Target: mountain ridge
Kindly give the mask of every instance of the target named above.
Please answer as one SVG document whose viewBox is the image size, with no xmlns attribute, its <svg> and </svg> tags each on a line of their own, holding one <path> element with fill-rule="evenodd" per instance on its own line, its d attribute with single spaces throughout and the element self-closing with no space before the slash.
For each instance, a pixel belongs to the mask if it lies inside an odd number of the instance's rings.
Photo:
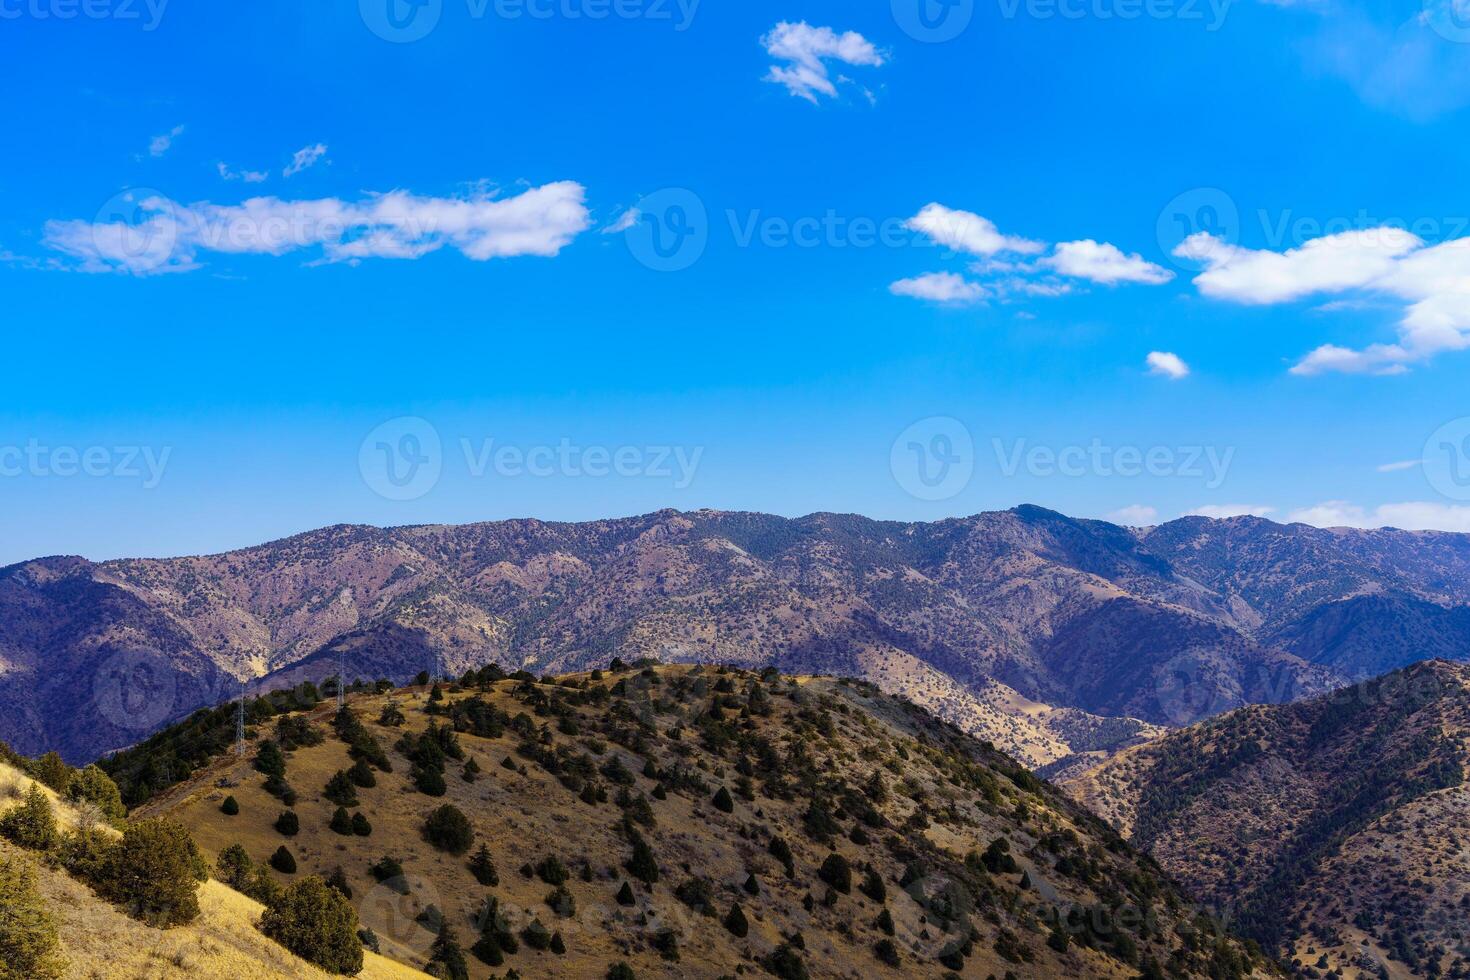
<svg viewBox="0 0 1470 980">
<path fill-rule="evenodd" d="M 1186 724 L 1241 704 L 1293 700 L 1415 659 L 1414 635 L 1469 606 L 1470 536 L 1391 531 L 1333 531 L 1257 520 L 1188 518 L 1146 529 L 1128 528 L 1027 506 L 923 524 L 826 513 L 791 519 L 749 512 L 675 511 L 589 522 L 508 521 L 387 528 L 341 524 L 218 555 L 92 562 L 74 557 L 40 559 L 0 569 L 0 707 L 9 707 L 0 735 L 26 752 L 54 748 L 80 762 L 127 744 L 195 708 L 238 696 L 242 679 L 270 685 L 334 674 L 344 658 L 351 676 L 405 678 L 434 663 L 454 673 L 486 663 L 551 672 L 596 666 L 618 655 L 874 677 L 895 693 L 930 690 L 937 713 L 1041 766 L 1064 761 L 1071 744 L 1034 711 L 995 721 L 995 704 L 1022 701 L 1153 726 Z M 102 723 L 89 728 L 67 721 L 80 711 Z M 1400 633 L 1402 642 L 1378 656 L 1372 650 Z"/>
</svg>

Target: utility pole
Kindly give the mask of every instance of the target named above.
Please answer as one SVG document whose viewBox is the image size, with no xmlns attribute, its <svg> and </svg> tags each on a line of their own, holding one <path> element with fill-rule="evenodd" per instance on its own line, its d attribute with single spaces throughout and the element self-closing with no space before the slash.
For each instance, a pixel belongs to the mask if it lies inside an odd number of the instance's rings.
<svg viewBox="0 0 1470 980">
<path fill-rule="evenodd" d="M 337 707 L 339 711 L 346 705 L 345 690 L 346 685 L 345 676 L 345 648 L 339 648 L 339 670 L 337 686 L 337 695 L 336 699 Z"/>
</svg>

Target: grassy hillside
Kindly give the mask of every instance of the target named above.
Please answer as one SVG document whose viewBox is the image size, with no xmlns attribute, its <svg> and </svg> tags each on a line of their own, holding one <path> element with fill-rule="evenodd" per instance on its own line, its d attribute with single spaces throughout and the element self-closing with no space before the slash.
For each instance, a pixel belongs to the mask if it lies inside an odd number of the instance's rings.
<svg viewBox="0 0 1470 980">
<path fill-rule="evenodd" d="M 428 968 L 441 921 L 450 923 L 477 979 L 500 974 L 602 978 L 624 962 L 636 977 L 722 977 L 750 971 L 786 977 L 952 976 L 1094 977 L 1266 975 L 1267 963 L 1193 911 L 1155 868 L 1102 824 L 1000 753 L 869 685 L 714 668 L 660 666 L 542 680 L 484 672 L 462 686 L 353 695 L 345 717 L 328 705 L 290 716 L 286 729 L 260 723 L 245 758 L 228 752 L 134 811 L 181 820 L 211 859 L 236 843 L 261 862 L 285 846 L 302 874 L 339 875 L 385 954 Z M 362 759 L 384 751 L 367 787 L 337 779 L 330 792 L 372 825 L 366 836 L 338 822 L 326 787 L 355 761 L 339 731 L 347 731 Z M 446 804 L 465 815 L 471 836 L 448 851 L 425 838 L 426 817 Z M 272 795 L 255 760 L 277 736 L 294 745 Z M 468 952 L 482 933 L 490 898 L 504 964 L 493 967 Z M 470 870 L 482 846 L 495 874 Z M 279 820 L 291 796 L 296 828 Z M 233 817 L 220 811 L 228 796 L 239 806 Z"/>
<path fill-rule="evenodd" d="M 1067 784 L 1081 801 L 1106 816 L 1202 899 L 1231 909 L 1240 929 L 1299 964 L 1304 975 L 1470 977 L 1470 946 L 1463 925 L 1470 900 L 1465 815 L 1470 809 L 1470 792 L 1463 783 L 1470 758 L 1470 667 L 1431 661 L 1318 699 L 1291 705 L 1243 709 L 1130 750 Z"/>
<path fill-rule="evenodd" d="M 199 894 L 200 914 L 192 923 L 166 930 L 155 929 L 126 914 L 52 863 L 0 839 L 0 861 L 21 863 L 33 869 L 43 907 L 57 927 L 66 980 L 155 980 L 159 978 L 233 978 L 237 980 L 325 980 L 329 976 L 265 937 L 256 927 L 263 911 L 259 904 L 213 880 L 202 884 Z M 369 954 L 359 976 L 365 980 L 421 980 L 424 974 L 389 959 Z M 0 813 L 12 807 L 33 781 L 9 765 L 0 765 Z M 78 811 L 42 787 L 63 827 L 76 828 Z M 30 980 L 10 967 L 0 963 L 0 977 Z"/>
</svg>

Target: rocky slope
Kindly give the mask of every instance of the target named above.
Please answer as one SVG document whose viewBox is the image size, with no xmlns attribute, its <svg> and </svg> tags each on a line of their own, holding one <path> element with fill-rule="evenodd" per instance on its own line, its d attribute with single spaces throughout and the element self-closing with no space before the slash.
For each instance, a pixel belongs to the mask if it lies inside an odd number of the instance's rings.
<svg viewBox="0 0 1470 980">
<path fill-rule="evenodd" d="M 496 954 L 468 957 L 474 980 L 514 968 L 520 975 L 601 978 L 622 962 L 639 978 L 952 976 L 1046 978 L 1271 976 L 1266 960 L 1197 915 L 1155 868 L 1100 822 L 994 749 L 867 684 L 684 665 L 541 679 L 483 673 L 430 699 L 422 689 L 350 696 L 347 712 L 387 754 L 348 809 L 369 819 L 368 834 L 330 826 L 339 802 L 325 789 L 336 773 L 354 764 L 333 704 L 254 723 L 250 751 L 244 758 L 224 750 L 191 776 L 133 810 L 135 815 L 166 815 L 186 823 L 209 858 L 238 843 L 258 862 L 285 846 L 295 858 L 296 875 L 337 873 L 385 954 L 428 969 L 441 922 L 448 922 L 467 951 L 492 922 Z M 253 761 L 277 734 L 294 744 L 284 768 L 297 824 L 281 833 L 282 800 L 269 794 Z M 136 797 L 135 775 L 157 766 L 146 756 L 186 738 L 211 741 L 203 719 L 111 763 L 126 795 Z M 426 835 L 426 817 L 447 804 L 466 816 L 473 836 L 448 849 Z M 396 859 L 391 872 L 369 870 L 385 857 Z M 227 795 L 239 804 L 234 816 L 220 812 Z M 359 734 L 357 757 L 374 754 Z M 212 724 L 232 731 L 226 711 Z"/>
<path fill-rule="evenodd" d="M 1109 819 L 1209 906 L 1229 911 L 1228 920 L 1313 976 L 1340 969 L 1346 977 L 1470 976 L 1470 939 L 1463 924 L 1470 899 L 1470 836 L 1466 832 L 1470 793 L 1463 781 L 1470 761 L 1470 667 L 1435 660 L 1298 704 L 1242 709 L 1130 750 L 1066 783 L 1077 798 Z"/>
<path fill-rule="evenodd" d="M 1281 703 L 1432 655 L 1466 656 L 1470 536 L 1390 531 L 1329 531 L 1252 519 L 1186 519 L 1150 529 L 1128 529 L 1023 507 L 931 524 L 905 524 L 823 513 L 798 520 L 744 513 L 676 513 L 576 524 L 513 521 L 457 527 L 335 527 L 220 556 L 93 563 L 74 558 L 44 559 L 0 570 L 0 736 L 26 752 L 55 747 L 76 762 L 138 740 L 163 723 L 235 694 L 240 678 L 321 679 L 345 659 L 349 675 L 404 679 L 435 663 L 455 672 L 485 663 L 542 670 L 586 669 L 618 654 L 865 676 L 1039 765 L 1130 744 L 1149 730 L 1132 720 L 1178 726 L 1247 703 Z"/>
</svg>

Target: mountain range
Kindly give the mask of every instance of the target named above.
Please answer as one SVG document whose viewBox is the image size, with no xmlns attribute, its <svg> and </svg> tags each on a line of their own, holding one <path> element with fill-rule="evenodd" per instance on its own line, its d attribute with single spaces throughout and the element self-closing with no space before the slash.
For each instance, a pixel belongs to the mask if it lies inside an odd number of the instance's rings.
<svg viewBox="0 0 1470 980">
<path fill-rule="evenodd" d="M 1470 536 L 1446 533 L 1313 528 L 1250 518 L 1187 518 L 1150 528 L 1128 528 L 1026 506 L 932 523 L 899 523 L 828 513 L 793 519 L 750 513 L 673 511 L 577 524 L 518 520 L 460 526 L 332 527 L 216 556 L 93 562 L 74 557 L 45 558 L 0 569 L 0 737 L 24 753 L 54 750 L 78 763 L 130 744 L 200 707 L 237 697 L 246 680 L 257 690 L 335 675 L 402 680 L 427 669 L 456 673 L 491 662 L 512 671 L 562 672 L 644 657 L 863 678 L 913 701 L 1036 767 L 1066 767 L 1244 704 L 1290 702 L 1431 657 L 1470 658 Z"/>
<path fill-rule="evenodd" d="M 1464 777 L 1470 769 L 1470 666 L 1432 660 L 1295 704 L 1243 708 L 1119 754 L 1092 771 L 1064 782 L 1076 797 L 1152 856 L 1196 898 L 1306 975 L 1461 978 L 1470 976 L 1470 946 L 1464 924 L 1470 896 L 1465 829 L 1470 800 Z"/>
</svg>

